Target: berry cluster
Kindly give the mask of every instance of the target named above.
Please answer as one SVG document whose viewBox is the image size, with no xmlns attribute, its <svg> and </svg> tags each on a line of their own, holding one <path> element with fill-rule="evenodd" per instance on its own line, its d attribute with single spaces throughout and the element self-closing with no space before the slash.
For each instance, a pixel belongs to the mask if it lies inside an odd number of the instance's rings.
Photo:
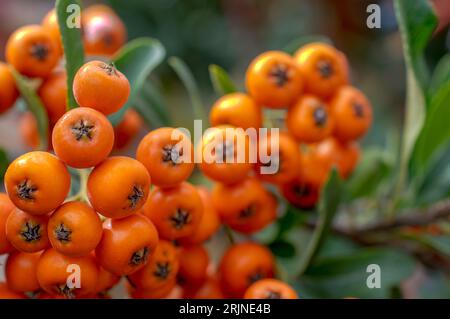
<svg viewBox="0 0 450 319">
<path fill-rule="evenodd" d="M 0 194 L 0 254 L 8 254 L 5 270 L 6 284 L 0 283 L 0 298 L 31 296 L 41 298 L 107 298 L 109 290 L 125 276 L 130 297 L 138 298 L 297 298 L 295 291 L 287 284 L 275 279 L 275 259 L 268 248 L 253 241 L 232 242 L 217 264 L 210 257 L 204 243 L 214 236 L 222 225 L 245 236 L 259 231 L 276 220 L 278 200 L 266 183 L 275 185 L 288 201 L 301 208 L 313 208 L 332 168 L 336 166 L 342 178 L 348 178 L 358 161 L 359 149 L 355 141 L 365 134 L 372 121 L 371 107 L 366 97 L 349 83 L 349 68 L 345 56 L 330 45 L 315 43 L 304 46 L 292 57 L 285 53 L 271 51 L 258 56 L 250 65 L 246 74 L 247 93 L 226 94 L 216 102 L 210 112 L 211 128 L 206 131 L 196 149 L 184 130 L 167 127 L 152 130 L 139 142 L 135 158 L 111 155 L 112 150 L 126 145 L 141 127 L 141 120 L 135 111 L 128 110 L 120 124 L 114 128 L 106 116 L 120 110 L 128 100 L 131 88 L 127 77 L 111 63 L 95 60 L 86 63 L 77 71 L 71 89 L 79 107 L 67 111 L 67 76 L 58 64 L 64 53 L 55 12 L 50 11 L 41 26 L 21 27 L 8 39 L 6 57 L 10 66 L 0 63 L 0 113 L 10 108 L 19 96 L 10 67 L 25 76 L 40 79 L 38 92 L 49 118 L 49 150 L 29 152 L 15 159 L 8 168 L 4 180 L 7 194 Z M 84 46 L 87 55 L 109 57 L 125 43 L 126 31 L 122 22 L 112 10 L 104 6 L 94 6 L 83 10 L 82 17 Z M 284 109 L 284 124 L 279 135 L 273 133 L 250 136 L 246 130 L 263 128 L 263 108 Z M 32 147 L 38 144 L 37 124 L 32 114 L 27 112 L 20 121 L 22 134 Z M 188 182 L 199 158 L 198 169 L 215 183 L 211 191 Z M 79 193 L 69 197 L 71 186 L 76 183 L 70 170 L 79 172 Z M 262 174 L 262 169 L 276 162 L 278 169 L 273 174 Z M 70 273 L 79 274 L 79 286 L 68 285 Z M 270 157 L 268 163 L 260 155 L 264 153 Z M 205 157 L 209 154 L 214 154 L 214 162 Z"/>
<path fill-rule="evenodd" d="M 263 182 L 277 186 L 286 199 L 294 205 L 304 209 L 313 208 L 319 198 L 320 190 L 326 181 L 332 168 L 336 167 L 342 178 L 348 178 L 359 160 L 360 151 L 356 140 L 362 137 L 370 127 L 372 119 L 371 105 L 362 92 L 349 84 L 349 70 L 348 63 L 343 53 L 329 45 L 321 43 L 311 43 L 299 49 L 292 58 L 286 53 L 275 51 L 265 52 L 252 61 L 246 72 L 246 84 L 248 93 L 230 93 L 216 101 L 210 112 L 210 122 L 214 129 L 206 133 L 203 139 L 202 149 L 210 147 L 215 135 L 223 135 L 225 142 L 217 147 L 222 147 L 222 154 L 231 154 L 231 158 L 236 157 L 237 141 L 248 137 L 243 130 L 262 128 L 264 120 L 263 108 L 281 109 L 283 113 L 283 124 L 278 135 L 271 134 L 261 135 L 245 144 L 249 149 L 254 142 L 258 151 L 258 160 L 253 166 L 250 162 L 204 163 L 200 164 L 200 168 L 205 175 L 217 182 L 213 191 L 213 200 L 223 222 L 235 230 L 244 233 L 253 233 L 266 226 L 276 218 L 276 203 L 268 191 L 263 187 Z M 261 168 L 274 161 L 278 162 L 278 170 L 272 174 L 261 174 Z M 231 127 L 237 131 L 226 141 L 225 130 Z M 262 161 L 261 154 L 270 155 L 270 163 Z M 272 150 L 273 145 L 277 145 L 277 151 Z"/>
</svg>

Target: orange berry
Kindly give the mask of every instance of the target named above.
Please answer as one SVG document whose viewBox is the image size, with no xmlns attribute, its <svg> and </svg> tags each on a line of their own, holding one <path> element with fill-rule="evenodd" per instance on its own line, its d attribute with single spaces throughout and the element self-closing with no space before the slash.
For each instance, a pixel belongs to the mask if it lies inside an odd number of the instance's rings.
<svg viewBox="0 0 450 319">
<path fill-rule="evenodd" d="M 37 280 L 36 273 L 37 264 L 42 253 L 43 252 L 30 253 L 16 252 L 12 252 L 8 257 L 6 261 L 5 270 L 5 275 L 8 285 L 13 291 L 22 293 L 27 292 L 35 292 L 39 290 L 40 286 Z"/>
<path fill-rule="evenodd" d="M 82 257 L 72 257 L 66 256 L 52 248 L 47 250 L 43 253 L 38 261 L 36 275 L 41 288 L 49 294 L 60 296 L 71 299 L 90 295 L 95 292 L 99 270 L 95 258 L 92 253 Z M 78 269 L 72 268 L 73 275 L 76 271 L 79 276 L 78 281 L 80 287 L 75 286 L 74 288 L 68 286 L 68 280 L 71 274 L 69 271 L 71 265 L 77 265 Z"/>
<path fill-rule="evenodd" d="M 15 81 L 8 66 L 4 63 L 0 62 L 0 85 L 1 89 L 0 92 L 0 114 L 10 109 L 14 104 L 19 94 L 15 84 Z"/>
<path fill-rule="evenodd" d="M 186 181 L 171 188 L 155 188 L 150 194 L 147 201 L 142 209 L 143 214 L 149 218 L 155 225 L 161 238 L 169 240 L 174 240 L 192 235 L 199 224 L 203 213 L 203 207 L 201 198 L 196 188 Z"/>
<path fill-rule="evenodd" d="M 262 109 L 255 103 L 251 97 L 243 93 L 232 93 L 224 96 L 217 100 L 211 109 L 209 118 L 211 126 L 227 125 L 231 125 L 236 127 L 240 127 L 245 129 L 250 128 L 258 128 L 262 127 Z"/>
<path fill-rule="evenodd" d="M 290 133 L 300 142 L 308 143 L 312 143 L 320 141 L 332 134 L 334 126 L 334 120 L 328 106 L 324 102 L 313 96 L 309 95 L 305 95 L 296 102 L 289 110 L 286 119 L 286 124 Z"/>
<path fill-rule="evenodd" d="M 244 299 L 297 299 L 298 297 L 294 289 L 287 284 L 279 280 L 273 279 L 263 279 L 256 282 L 249 287 L 246 291 L 244 295 Z"/>
<path fill-rule="evenodd" d="M 158 233 L 152 222 L 147 218 L 139 213 L 125 218 L 119 219 L 107 219 L 103 224 L 103 236 L 101 241 L 95 251 L 98 262 L 104 269 L 118 276 L 129 275 L 144 267 L 150 257 L 153 253 L 158 241 Z"/>
<path fill-rule="evenodd" d="M 92 5 L 85 9 L 82 13 L 83 41 L 86 55 L 99 55 L 110 56 L 117 52 L 126 42 L 127 34 L 125 25 L 120 18 L 110 7 L 103 5 Z"/>
<path fill-rule="evenodd" d="M 49 239 L 51 244 L 56 250 L 65 255 L 72 256 L 84 256 L 94 250 L 100 241 L 102 236 L 102 223 L 97 213 L 89 206 L 81 202 L 67 202 L 62 205 L 51 215 L 47 225 Z"/>
<path fill-rule="evenodd" d="M 49 213 L 60 205 L 65 199 L 69 191 L 71 180 L 70 175 L 65 165 L 55 156 L 49 153 L 36 151 L 27 153 L 14 160 L 9 166 L 5 174 L 5 187 L 12 202 L 19 208 L 30 214 L 40 215 Z"/>
<path fill-rule="evenodd" d="M 130 94 L 130 83 L 125 75 L 115 68 L 114 64 L 107 64 L 104 62 L 95 60 L 86 63 L 78 70 L 74 78 L 73 87 L 74 96 L 78 104 L 82 107 L 90 107 L 106 115 L 114 113 L 124 106 L 127 101 Z"/>
<path fill-rule="evenodd" d="M 246 87 L 251 97 L 259 104 L 267 107 L 276 108 L 284 108 L 290 106 L 302 92 L 303 82 L 300 72 L 293 58 L 287 54 L 279 51 L 269 51 L 260 55 L 253 60 L 247 70 L 246 75 Z"/>
<path fill-rule="evenodd" d="M 150 189 L 151 179 L 145 167 L 138 161 L 129 157 L 119 156 L 114 157 L 110 157 L 94 168 L 89 177 L 87 184 L 88 194 L 89 200 L 93 208 L 98 212 L 107 217 L 114 218 L 123 218 L 135 213 L 143 206 L 147 199 Z"/>
<path fill-rule="evenodd" d="M 44 27 L 37 25 L 28 25 L 17 29 L 9 38 L 6 45 L 6 61 L 10 64 L 20 73 L 29 77 L 45 77 L 51 72 L 58 62 L 60 57 L 60 53 L 58 49 L 57 44 L 53 38 Z"/>
<path fill-rule="evenodd" d="M 98 165 L 101 162 L 108 156 L 112 149 L 114 142 L 114 134 L 112 126 L 106 117 L 101 113 L 93 109 L 81 107 L 71 110 L 62 116 L 55 125 L 52 135 L 52 142 L 56 155 L 69 166 L 77 168 L 86 168 Z"/>
<path fill-rule="evenodd" d="M 193 153 L 193 147 L 191 142 L 184 132 L 180 130 L 172 128 L 165 127 L 159 128 L 147 134 L 140 143 L 137 150 L 136 155 L 137 160 L 144 164 L 151 176 L 153 184 L 160 187 L 172 187 L 186 180 L 191 174 L 194 168 Z"/>
<path fill-rule="evenodd" d="M 305 83 L 305 92 L 324 98 L 327 98 L 334 94 L 339 87 L 349 82 L 349 67 L 345 55 L 330 45 L 322 43 L 311 43 L 299 49 L 295 54 L 294 58 Z"/>
<path fill-rule="evenodd" d="M 362 137 L 367 132 L 371 125 L 372 121 L 372 109 L 370 103 L 363 93 L 357 89 L 351 86 L 345 86 L 340 88 L 331 101 L 330 104 L 333 116 L 335 120 L 334 135 L 340 140 L 345 141 L 355 140 Z"/>
<path fill-rule="evenodd" d="M 47 226 L 49 217 L 47 215 L 35 216 L 29 214 L 16 208 L 9 215 L 6 221 L 6 238 L 16 249 L 22 252 L 31 253 L 40 251 L 49 247 L 50 245 L 48 237 Z"/>
</svg>

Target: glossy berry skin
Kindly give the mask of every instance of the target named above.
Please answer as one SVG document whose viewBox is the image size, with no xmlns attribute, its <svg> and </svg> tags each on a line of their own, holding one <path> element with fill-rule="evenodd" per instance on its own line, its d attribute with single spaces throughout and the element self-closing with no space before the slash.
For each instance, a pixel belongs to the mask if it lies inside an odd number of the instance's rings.
<svg viewBox="0 0 450 319">
<path fill-rule="evenodd" d="M 211 109 L 209 117 L 211 126 L 229 125 L 246 129 L 251 128 L 258 128 L 262 127 L 262 110 L 251 97 L 243 93 L 230 93 L 222 97 L 215 102 Z"/>
<path fill-rule="evenodd" d="M 66 72 L 61 70 L 56 70 L 51 73 L 43 82 L 39 88 L 38 94 L 42 101 L 46 109 L 49 120 L 50 127 L 53 127 L 56 123 L 64 114 L 67 110 L 67 79 Z"/>
<path fill-rule="evenodd" d="M 332 96 L 340 86 L 346 85 L 349 81 L 349 68 L 347 60 L 344 54 L 330 45 L 323 43 L 311 43 L 302 47 L 295 53 L 294 58 L 298 66 L 300 72 L 305 84 L 305 92 L 326 99 Z"/>
<path fill-rule="evenodd" d="M 2 88 L 0 91 L 0 114 L 5 112 L 11 108 L 14 104 L 19 94 L 15 84 L 15 81 L 11 72 L 7 65 L 7 64 L 0 62 L 0 87 Z"/>
<path fill-rule="evenodd" d="M 179 281 L 183 286 L 194 287 L 199 287 L 206 281 L 207 277 L 207 272 L 210 261 L 208 252 L 204 246 L 200 245 L 191 245 L 189 246 L 181 247 L 179 253 L 179 259 L 180 265 L 178 277 Z"/>
<path fill-rule="evenodd" d="M 183 245 L 195 245 L 200 244 L 210 239 L 218 230 L 221 224 L 220 218 L 218 213 L 213 204 L 211 194 L 206 188 L 202 187 L 197 187 L 198 193 L 200 195 L 203 206 L 203 213 L 198 226 L 195 228 L 194 232 L 190 236 L 181 238 L 178 241 Z"/>
<path fill-rule="evenodd" d="M 335 122 L 332 116 L 328 105 L 315 97 L 310 95 L 305 95 L 298 100 L 289 110 L 286 119 L 286 124 L 290 133 L 297 141 L 305 143 L 313 143 L 321 141 L 332 134 Z"/>
<path fill-rule="evenodd" d="M 63 255 L 53 248 L 45 251 L 42 255 L 38 262 L 36 273 L 39 284 L 43 290 L 49 294 L 71 299 L 88 296 L 95 292 L 99 270 L 94 255 L 90 254 L 82 257 L 71 257 Z M 67 286 L 68 277 L 76 272 L 78 273 L 80 288 Z M 78 268 L 71 268 L 74 264 Z"/>
<path fill-rule="evenodd" d="M 0 282 L 0 299 L 27 299 L 27 296 L 26 298 L 25 294 L 15 292 L 9 288 L 7 284 L 4 282 Z"/>
<path fill-rule="evenodd" d="M 60 56 L 58 45 L 53 38 L 44 27 L 37 25 L 28 25 L 17 29 L 9 38 L 6 45 L 6 61 L 10 64 L 20 73 L 28 77 L 46 77 L 53 69 L 59 60 Z"/>
<path fill-rule="evenodd" d="M 111 218 L 123 218 L 131 215 L 139 211 L 146 201 L 150 191 L 151 179 L 145 167 L 138 160 L 123 156 L 115 156 L 108 158 L 94 168 L 88 179 L 87 185 L 89 201 L 95 210 L 104 216 Z"/>
<path fill-rule="evenodd" d="M 244 295 L 244 299 L 296 299 L 298 298 L 297 294 L 294 289 L 287 284 L 279 280 L 273 279 L 263 279 L 257 282 L 256 282 L 247 289 Z"/>
<path fill-rule="evenodd" d="M 252 139 L 242 128 L 238 128 L 227 126 L 219 126 L 208 129 L 204 134 L 201 142 L 197 147 L 197 156 L 200 160 L 198 166 L 204 175 L 215 181 L 227 184 L 232 184 L 246 179 L 255 165 L 250 160 L 250 150 L 256 142 L 256 135 Z"/>
<path fill-rule="evenodd" d="M 130 94 L 130 84 L 127 78 L 123 73 L 116 69 L 113 64 L 107 64 L 104 62 L 96 60 L 85 63 L 76 73 L 73 84 L 73 90 L 75 98 L 79 106 L 92 108 L 106 115 L 117 112 L 127 101 Z"/>
<path fill-rule="evenodd" d="M 87 55 L 104 56 L 111 56 L 114 54 L 125 44 L 127 36 L 126 28 L 124 24 L 117 14 L 109 7 L 105 5 L 93 5 L 86 8 L 82 13 L 83 41 L 85 51 Z"/>
<path fill-rule="evenodd" d="M 179 269 L 179 253 L 176 247 L 170 241 L 160 240 L 148 262 L 143 268 L 129 276 L 129 279 L 134 285 L 140 289 L 149 290 L 159 290 L 171 283 L 174 283 Z"/>
<path fill-rule="evenodd" d="M 278 185 L 288 182 L 297 176 L 300 168 L 301 158 L 300 147 L 295 139 L 286 132 L 281 132 L 278 134 L 270 134 L 270 132 L 266 135 L 260 136 L 258 146 L 258 162 L 255 168 L 257 175 L 262 181 Z"/>
<path fill-rule="evenodd" d="M 46 152 L 35 151 L 24 154 L 13 161 L 9 166 L 5 174 L 5 187 L 12 202 L 19 208 L 30 214 L 37 215 L 44 215 L 50 212 L 59 206 L 65 199 L 69 191 L 71 179 L 68 171 L 65 165 L 55 156 Z"/>
<path fill-rule="evenodd" d="M 50 217 L 48 224 L 48 234 L 50 242 L 53 248 L 65 255 L 72 256 L 83 256 L 88 254 L 94 250 L 100 241 L 102 236 L 102 223 L 97 213 L 89 206 L 81 202 L 67 202 L 60 206 Z"/>
<path fill-rule="evenodd" d="M 131 108 L 126 111 L 122 120 L 118 125 L 114 127 L 114 149 L 123 149 L 127 147 L 138 134 L 140 130 L 144 125 L 143 121 L 141 117 L 138 112 Z"/>
<path fill-rule="evenodd" d="M 276 217 L 276 209 L 277 205 L 275 200 L 271 194 L 265 189 L 260 181 L 254 178 L 248 178 L 242 182 L 232 185 L 216 184 L 212 191 L 212 201 L 215 208 L 218 212 L 221 218 L 222 222 L 230 226 L 234 230 L 247 234 L 253 233 L 262 229 L 272 222 Z"/>
<path fill-rule="evenodd" d="M 299 70 L 293 58 L 287 54 L 279 51 L 268 51 L 256 57 L 251 63 L 246 72 L 246 87 L 251 97 L 260 105 L 272 108 L 285 108 L 291 105 L 297 98 L 301 94 L 303 86 L 303 81 Z"/>
<path fill-rule="evenodd" d="M 31 253 L 37 252 L 47 248 L 50 246 L 47 229 L 48 219 L 49 219 L 48 215 L 33 216 L 16 208 L 9 215 L 6 221 L 6 238 L 12 245 L 16 249 L 22 252 Z"/>
<path fill-rule="evenodd" d="M 358 139 L 364 136 L 370 127 L 372 122 L 372 108 L 370 103 L 364 94 L 359 90 L 351 86 L 344 86 L 339 89 L 331 101 L 330 104 L 334 120 L 335 118 L 334 136 L 342 141 L 350 141 Z"/>
<path fill-rule="evenodd" d="M 0 255 L 12 252 L 14 249 L 10 242 L 6 239 L 6 222 L 8 217 L 15 207 L 9 198 L 6 193 L 0 193 Z"/>
<path fill-rule="evenodd" d="M 360 156 L 360 149 L 357 143 L 353 142 L 342 142 L 334 138 L 329 138 L 318 144 L 315 150 L 315 156 L 318 161 L 324 163 L 328 163 L 330 169 L 334 166 L 336 167 L 341 177 L 345 179 L 349 177 L 358 163 Z"/>
<path fill-rule="evenodd" d="M 158 241 L 158 233 L 152 222 L 147 218 L 139 213 L 125 218 L 119 219 L 108 219 L 103 222 L 103 236 L 101 241 L 97 247 L 95 252 L 97 260 L 102 267 L 113 274 L 119 276 L 129 275 L 144 267 L 153 253 Z"/>
<path fill-rule="evenodd" d="M 235 298 L 242 298 L 245 292 L 251 284 L 261 279 L 273 277 L 275 266 L 275 260 L 271 253 L 266 247 L 256 243 L 250 242 L 243 242 L 232 246 L 227 250 L 223 256 L 219 266 L 220 282 L 222 288 L 226 295 Z"/>
<path fill-rule="evenodd" d="M 39 290 L 40 286 L 37 280 L 36 273 L 37 264 L 42 253 L 43 252 L 30 253 L 16 252 L 12 252 L 8 257 L 6 261 L 5 268 L 5 276 L 7 280 L 9 286 L 13 291 L 21 293 L 30 292 L 35 292 Z"/>
<path fill-rule="evenodd" d="M 141 141 L 138 146 L 136 154 L 136 159 L 142 163 L 147 169 L 152 178 L 153 184 L 160 187 L 170 187 L 175 186 L 184 181 L 191 175 L 194 168 L 194 161 L 193 146 L 189 138 L 185 133 L 178 129 L 167 127 L 163 127 L 152 131 L 145 136 Z"/>
<path fill-rule="evenodd" d="M 304 180 L 300 177 L 297 178 L 284 184 L 280 185 L 280 189 L 283 196 L 290 203 L 295 206 L 299 208 L 307 210 L 314 208 L 319 198 L 320 193 L 320 189 L 318 185 L 309 182 Z"/>
<path fill-rule="evenodd" d="M 57 19 L 56 11 L 57 10 L 53 9 L 52 10 L 48 12 L 42 21 L 41 25 L 45 28 L 57 44 L 57 50 L 60 56 L 61 54 L 62 56 L 64 49 L 63 51 L 63 46 L 61 36 Z"/>
<path fill-rule="evenodd" d="M 93 109 L 81 107 L 73 109 L 66 113 L 59 119 L 54 128 L 52 134 L 52 142 L 56 155 L 64 162 L 68 165 L 75 168 L 89 168 L 97 165 L 105 159 L 110 153 L 114 144 L 114 134 L 113 127 L 105 116 L 101 113 Z"/>
<path fill-rule="evenodd" d="M 191 236 L 200 223 L 203 213 L 203 207 L 201 198 L 196 188 L 187 182 L 184 182 L 176 186 L 169 188 L 157 188 L 153 189 L 149 196 L 147 201 L 142 209 L 142 213 L 152 221 L 156 227 L 161 238 L 168 240 L 174 240 L 186 237 Z"/>
</svg>

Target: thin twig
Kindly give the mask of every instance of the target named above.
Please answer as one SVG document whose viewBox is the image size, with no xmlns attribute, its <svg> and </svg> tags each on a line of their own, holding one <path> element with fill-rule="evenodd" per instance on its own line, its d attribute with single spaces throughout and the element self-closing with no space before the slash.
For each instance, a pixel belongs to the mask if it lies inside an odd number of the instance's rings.
<svg viewBox="0 0 450 319">
<path fill-rule="evenodd" d="M 413 209 L 398 215 L 397 217 L 391 220 L 387 220 L 367 225 L 359 228 L 353 232 L 362 233 L 384 231 L 396 228 L 408 226 L 420 226 L 427 225 L 434 222 L 450 217 L 450 198 L 436 203 L 429 207 L 421 209 Z"/>
</svg>

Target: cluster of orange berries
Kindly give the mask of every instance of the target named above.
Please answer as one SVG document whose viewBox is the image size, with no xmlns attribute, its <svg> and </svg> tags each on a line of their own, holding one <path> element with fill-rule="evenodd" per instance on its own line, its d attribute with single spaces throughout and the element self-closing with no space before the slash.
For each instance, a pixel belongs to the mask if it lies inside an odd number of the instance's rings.
<svg viewBox="0 0 450 319">
<path fill-rule="evenodd" d="M 28 77 L 40 80 L 37 92 L 44 106 L 48 116 L 49 134 L 50 139 L 51 131 L 56 123 L 67 110 L 67 75 L 60 62 L 63 55 L 63 48 L 55 10 L 51 10 L 44 18 L 41 25 L 29 25 L 20 28 L 13 33 L 8 40 L 6 50 L 6 61 L 20 73 Z M 83 10 L 81 17 L 81 24 L 83 31 L 83 43 L 86 55 L 110 57 L 120 49 L 126 42 L 126 29 L 124 24 L 112 9 L 103 5 L 94 5 Z M 115 148 L 120 149 L 126 146 L 142 126 L 142 120 L 136 111 L 128 109 L 120 125 L 115 127 Z M 0 113 L 6 112 L 13 106 L 19 94 L 10 70 L 7 64 L 0 62 L 0 85 L 3 89 L 0 93 Z M 39 144 L 39 136 L 36 119 L 31 112 L 26 112 L 21 115 L 19 124 L 20 132 L 25 143 L 32 148 L 37 148 Z"/>
<path fill-rule="evenodd" d="M 131 88 L 127 78 L 111 64 L 95 60 L 82 65 L 75 76 L 72 89 L 79 107 L 66 112 L 66 75 L 56 65 L 63 53 L 56 17 L 53 10 L 44 20 L 43 25 L 21 28 L 12 35 L 7 44 L 7 59 L 9 64 L 25 76 L 43 79 L 38 92 L 49 116 L 51 131 L 49 138 L 54 153 L 35 151 L 20 156 L 10 164 L 4 178 L 7 194 L 0 193 L 0 254 L 8 254 L 5 269 L 6 283 L 0 283 L 0 298 L 91 298 L 108 297 L 107 292 L 118 283 L 122 276 L 127 277 L 130 296 L 134 298 L 222 298 L 226 297 L 265 298 L 296 298 L 295 290 L 274 278 L 275 261 L 270 251 L 261 244 L 247 242 L 231 245 L 216 268 L 203 244 L 219 230 L 222 220 L 243 232 L 261 228 L 240 221 L 234 212 L 242 210 L 238 204 L 247 195 L 224 184 L 211 194 L 204 187 L 196 187 L 186 181 L 194 171 L 193 145 L 184 133 L 175 128 L 160 128 L 149 133 L 140 142 L 135 159 L 122 156 L 109 156 L 119 136 L 105 116 L 119 110 L 128 99 Z M 82 16 L 86 54 L 110 56 L 125 43 L 125 29 L 119 18 L 106 6 L 94 6 L 83 11 Z M 249 216 L 260 209 L 270 211 L 271 221 L 275 216 L 275 199 L 255 180 L 248 180 L 250 196 L 246 201 Z M 0 94 L 0 110 L 5 111 L 13 105 L 18 95 L 9 66 L 0 63 L 0 84 L 6 84 Z M 68 167 L 80 169 L 80 178 L 80 193 L 68 198 L 72 181 Z M 72 274 L 79 274 L 79 286 L 70 286 L 68 280 Z M 125 125 L 123 143 L 134 131 Z M 186 154 L 193 155 L 186 161 L 179 160 Z M 255 220 L 257 226 L 267 223 Z M 231 211 L 228 202 L 236 206 Z"/>
<path fill-rule="evenodd" d="M 268 135 L 257 138 L 256 142 L 260 154 L 272 155 L 271 161 L 277 160 L 279 169 L 275 174 L 264 175 L 260 173 L 261 166 L 268 165 L 259 158 L 256 164 L 223 164 L 220 168 L 216 165 L 200 165 L 205 175 L 220 183 L 215 188 L 214 192 L 218 198 L 240 198 L 236 201 L 230 200 L 217 209 L 222 210 L 225 219 L 232 228 L 251 232 L 260 229 L 276 217 L 270 198 L 264 194 L 261 182 L 271 183 L 277 186 L 288 201 L 301 208 L 312 208 L 318 200 L 321 188 L 326 181 L 332 168 L 336 167 L 342 178 L 348 178 L 359 160 L 360 151 L 356 140 L 362 137 L 370 127 L 372 120 L 372 111 L 370 103 L 362 92 L 349 84 L 349 66 L 344 54 L 328 44 L 320 43 L 310 43 L 299 49 L 293 57 L 283 52 L 271 51 L 261 54 L 252 61 L 246 72 L 246 85 L 248 93 L 233 93 L 223 96 L 214 104 L 210 113 L 211 125 L 217 127 L 217 134 L 221 134 L 226 126 L 245 129 L 263 127 L 263 107 L 286 110 L 279 136 Z M 239 213 L 252 216 L 246 226 L 235 220 Z M 253 202 L 259 213 L 251 214 L 242 207 L 248 207 L 249 202 Z M 272 145 L 278 145 L 278 154 L 271 154 Z M 234 141 L 230 140 L 228 144 L 233 146 Z"/>
</svg>

